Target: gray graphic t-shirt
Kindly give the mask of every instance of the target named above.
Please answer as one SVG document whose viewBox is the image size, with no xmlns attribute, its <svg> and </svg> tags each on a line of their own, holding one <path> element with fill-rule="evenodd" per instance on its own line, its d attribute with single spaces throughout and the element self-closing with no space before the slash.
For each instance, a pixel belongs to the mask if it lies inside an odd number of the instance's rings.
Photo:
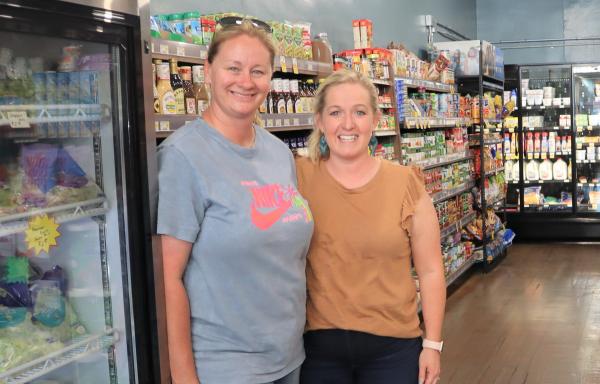
<svg viewBox="0 0 600 384">
<path fill-rule="evenodd" d="M 198 375 L 203 384 L 222 384 L 265 383 L 281 378 L 299 366 L 304 358 L 302 335 L 305 323 L 305 302 L 306 298 L 305 267 L 306 256 L 313 230 L 313 219 L 307 204 L 297 190 L 293 158 L 285 144 L 261 128 L 257 128 L 254 148 L 244 148 L 232 143 L 202 120 L 197 120 L 179 129 L 160 145 L 158 155 L 159 164 L 158 233 L 194 243 L 184 278 L 191 309 L 192 341 Z"/>
</svg>

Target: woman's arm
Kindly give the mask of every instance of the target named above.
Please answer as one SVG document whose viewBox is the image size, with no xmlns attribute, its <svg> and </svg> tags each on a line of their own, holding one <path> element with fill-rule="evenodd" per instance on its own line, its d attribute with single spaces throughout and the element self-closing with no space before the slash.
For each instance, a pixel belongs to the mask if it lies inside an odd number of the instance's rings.
<svg viewBox="0 0 600 384">
<path fill-rule="evenodd" d="M 415 267 L 420 283 L 422 310 L 425 327 L 425 338 L 437 342 L 442 340 L 442 327 L 445 309 L 446 289 L 441 251 L 438 219 L 430 197 L 426 194 L 422 194 L 416 204 L 412 222 L 411 248 Z M 440 372 L 440 359 L 439 352 L 431 349 L 424 349 L 421 355 L 419 377 L 421 382 L 428 384 L 434 384 Z"/>
<path fill-rule="evenodd" d="M 188 296 L 183 283 L 183 276 L 192 248 L 192 243 L 162 234 L 161 238 L 165 286 L 167 331 L 171 377 L 173 384 L 183 383 L 199 384 L 199 379 L 196 372 L 195 361 L 192 350 L 190 311 Z"/>
</svg>

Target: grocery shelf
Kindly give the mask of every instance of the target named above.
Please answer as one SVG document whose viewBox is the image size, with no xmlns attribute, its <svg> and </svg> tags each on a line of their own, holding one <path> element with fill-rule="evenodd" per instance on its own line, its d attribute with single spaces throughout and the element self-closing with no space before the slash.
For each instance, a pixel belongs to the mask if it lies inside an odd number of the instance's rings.
<svg viewBox="0 0 600 384">
<path fill-rule="evenodd" d="M 459 220 L 447 226 L 440 230 L 440 238 L 443 239 L 448 236 L 460 231 L 463 227 L 476 218 L 476 212 L 471 212 L 466 215 Z"/>
<path fill-rule="evenodd" d="M 576 163 L 579 164 L 584 164 L 595 163 L 599 163 L 600 161 L 600 160 L 589 160 L 585 159 L 587 160 L 577 160 Z"/>
<path fill-rule="evenodd" d="M 504 167 L 500 167 L 493 170 L 487 171 L 486 170 L 485 177 L 488 177 L 496 174 L 500 172 L 504 171 Z"/>
<path fill-rule="evenodd" d="M 503 139 L 496 139 L 492 140 L 486 140 L 484 141 L 484 145 L 490 145 L 499 144 L 503 142 Z M 470 142 L 470 144 L 469 145 L 473 147 L 475 146 L 479 146 L 481 144 L 478 142 Z"/>
<path fill-rule="evenodd" d="M 157 133 L 157 137 L 159 132 L 164 136 L 169 134 L 181 127 L 189 122 L 199 119 L 202 116 L 198 115 L 194 115 L 176 114 L 171 115 L 159 114 L 155 114 L 155 130 Z"/>
<path fill-rule="evenodd" d="M 576 184 L 578 185 L 576 186 L 581 187 L 599 187 L 600 189 L 600 183 L 582 183 L 580 182 Z"/>
<path fill-rule="evenodd" d="M 412 163 L 408 164 L 417 166 L 422 167 L 423 170 L 426 170 L 435 168 L 440 167 L 458 162 L 465 161 L 472 159 L 473 155 L 468 151 L 466 152 L 451 154 L 439 157 L 432 158 L 417 162 Z"/>
<path fill-rule="evenodd" d="M 173 58 L 179 59 L 188 63 L 199 64 L 203 64 L 207 58 L 208 48 L 206 45 L 201 45 L 183 42 L 178 42 L 169 40 L 157 39 L 152 38 L 151 41 L 151 53 L 153 58 L 156 58 L 166 60 Z"/>
<path fill-rule="evenodd" d="M 371 78 L 370 80 L 375 84 L 382 85 L 391 86 L 391 80 L 387 79 L 377 79 Z"/>
<path fill-rule="evenodd" d="M 81 122 L 100 121 L 102 117 L 102 107 L 98 104 L 56 104 L 54 105 L 33 104 L 29 105 L 4 105 L 0 106 L 0 126 L 9 126 L 14 129 L 19 129 L 30 128 L 30 124 L 56 123 L 65 122 Z"/>
<path fill-rule="evenodd" d="M 471 266 L 475 264 L 476 260 L 473 256 L 468 259 L 457 269 L 453 272 L 446 276 L 446 286 L 448 287 L 470 268 Z"/>
<path fill-rule="evenodd" d="M 520 110 L 530 110 L 534 111 L 547 110 L 571 108 L 571 105 L 562 105 L 558 106 L 552 105 L 553 106 L 536 105 L 530 106 L 532 105 L 528 105 L 520 108 L 522 109 Z"/>
<path fill-rule="evenodd" d="M 375 136 L 393 136 L 397 135 L 397 133 L 396 131 L 392 129 L 393 130 L 375 130 L 373 131 Z"/>
<path fill-rule="evenodd" d="M 578 131 L 576 132 L 582 132 L 586 130 L 595 130 L 600 129 L 600 126 L 577 126 L 576 130 Z"/>
<path fill-rule="evenodd" d="M 309 130 L 313 129 L 313 113 L 296 113 L 294 114 L 260 114 L 260 117 L 264 123 L 264 127 L 269 131 L 273 132 L 303 130 Z"/>
<path fill-rule="evenodd" d="M 76 220 L 87 217 L 92 217 L 105 214 L 108 210 L 108 205 L 106 197 L 99 197 L 93 199 L 50 207 L 33 209 L 26 212 L 0 216 L 0 237 L 23 232 L 28 228 L 28 220 L 36 216 L 44 214 L 52 214 L 56 222 L 60 224 Z"/>
<path fill-rule="evenodd" d="M 456 196 L 460 194 L 468 191 L 475 186 L 475 181 L 471 180 L 462 184 L 455 188 L 433 194 L 431 197 L 434 204 L 436 204 Z"/>
<path fill-rule="evenodd" d="M 545 208 L 566 209 L 570 209 L 572 208 L 572 204 L 557 203 L 553 203 L 551 204 L 547 203 L 545 204 L 525 204 L 524 207 L 525 208 L 541 209 Z M 548 210 L 547 212 L 552 212 L 552 210 Z"/>
<path fill-rule="evenodd" d="M 490 206 L 494 206 L 499 203 L 503 201 L 506 197 L 506 196 L 502 194 L 502 195 L 494 197 L 490 200 L 486 201 L 487 205 Z"/>
<path fill-rule="evenodd" d="M 437 118 L 433 117 L 405 117 L 404 122 L 404 127 L 407 129 L 415 129 L 438 128 L 449 128 L 461 126 L 470 125 L 471 123 L 471 119 L 462 118 L 454 117 L 441 117 Z"/>
<path fill-rule="evenodd" d="M 200 45 L 189 43 L 158 39 L 151 39 L 151 47 L 152 57 L 158 59 L 167 60 L 174 58 L 187 63 L 196 64 L 204 64 L 207 58 L 208 48 L 206 45 Z M 277 55 L 275 59 L 274 71 L 296 73 L 310 75 L 328 74 L 332 72 L 333 68 L 331 63 L 325 63 Z"/>
<path fill-rule="evenodd" d="M 444 92 L 449 93 L 455 91 L 455 86 L 451 84 L 446 84 L 432 81 L 416 79 L 407 78 L 399 77 L 395 77 L 395 81 L 402 81 L 407 88 L 423 88 L 428 91 L 439 92 Z"/>
<path fill-rule="evenodd" d="M 570 178 L 565 180 L 524 180 L 524 184 L 570 184 L 571 182 Z"/>
<path fill-rule="evenodd" d="M 554 126 L 550 127 L 523 127 L 523 131 L 543 131 L 556 130 L 554 131 L 563 130 L 571 130 L 571 127 L 557 126 Z"/>
<path fill-rule="evenodd" d="M 74 339 L 72 343 L 66 347 L 57 351 L 29 362 L 0 374 L 0 382 L 8 384 L 18 384 L 27 383 L 35 379 L 43 376 L 59 368 L 77 361 L 95 353 L 105 350 L 115 344 L 119 341 L 119 334 L 115 329 L 110 329 L 101 334 L 78 338 Z"/>
</svg>

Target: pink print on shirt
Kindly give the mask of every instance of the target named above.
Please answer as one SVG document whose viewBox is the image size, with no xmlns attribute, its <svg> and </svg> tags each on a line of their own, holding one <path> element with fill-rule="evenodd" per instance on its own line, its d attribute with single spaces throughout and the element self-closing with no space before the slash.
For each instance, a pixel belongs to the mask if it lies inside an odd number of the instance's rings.
<svg viewBox="0 0 600 384">
<path fill-rule="evenodd" d="M 252 195 L 251 212 L 251 220 L 254 225 L 262 230 L 267 230 L 284 216 L 290 208 L 300 208 L 303 212 L 303 216 L 297 213 L 289 215 L 283 218 L 282 222 L 286 223 L 298 221 L 303 217 L 306 222 L 312 221 L 312 215 L 307 203 L 299 194 L 295 188 L 291 185 L 284 187 L 279 184 L 270 184 L 262 186 L 258 186 L 256 182 L 242 181 L 241 184 L 249 189 Z"/>
</svg>

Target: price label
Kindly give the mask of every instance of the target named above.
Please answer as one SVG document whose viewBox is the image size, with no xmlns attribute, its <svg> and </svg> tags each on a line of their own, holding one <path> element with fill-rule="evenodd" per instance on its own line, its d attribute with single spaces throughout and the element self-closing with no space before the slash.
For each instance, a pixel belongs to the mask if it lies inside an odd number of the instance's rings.
<svg viewBox="0 0 600 384">
<path fill-rule="evenodd" d="M 312 62 L 308 62 L 307 65 L 308 71 L 315 71 L 314 64 Z"/>
<path fill-rule="evenodd" d="M 59 225 L 55 222 L 54 218 L 48 216 L 44 214 L 45 215 L 38 216 L 32 219 L 29 223 L 25 236 L 25 240 L 29 249 L 33 249 L 37 256 L 42 251 L 49 252 L 50 247 L 58 245 L 56 241 L 60 234 L 57 230 Z"/>
<path fill-rule="evenodd" d="M 200 53 L 200 57 L 202 60 L 206 60 L 207 58 L 207 51 L 203 50 L 202 49 Z"/>
<path fill-rule="evenodd" d="M 545 107 L 546 106 L 542 105 L 541 104 L 540 109 L 545 109 Z"/>
<path fill-rule="evenodd" d="M 532 159 L 532 154 L 530 153 L 527 154 L 527 159 Z"/>
<path fill-rule="evenodd" d="M 26 128 L 30 128 L 30 124 L 27 115 L 26 111 L 8 111 L 6 114 L 9 121 L 10 128 L 20 128 L 18 129 Z"/>
<path fill-rule="evenodd" d="M 177 46 L 176 49 L 176 55 L 179 56 L 186 56 L 185 52 L 185 48 L 181 46 Z"/>
<path fill-rule="evenodd" d="M 159 47 L 159 52 L 162 54 L 168 55 L 169 53 L 169 46 L 165 44 L 160 44 Z"/>
<path fill-rule="evenodd" d="M 151 42 L 151 52 L 155 53 L 153 52 L 155 52 L 155 46 L 154 42 Z"/>
<path fill-rule="evenodd" d="M 583 132 L 583 127 L 579 127 L 578 125 L 577 130 L 577 132 Z"/>
<path fill-rule="evenodd" d="M 525 180 L 524 182 L 525 184 L 529 184 L 531 182 L 529 180 Z"/>
<path fill-rule="evenodd" d="M 285 118 L 283 121 L 283 126 L 290 126 L 290 120 L 289 118 Z"/>
<path fill-rule="evenodd" d="M 170 129 L 170 122 L 168 121 L 160 121 L 159 124 L 159 130 L 162 131 L 169 131 Z"/>
<path fill-rule="evenodd" d="M 544 160 L 548 157 L 547 156 L 546 154 L 542 154 L 541 157 L 542 160 Z"/>
<path fill-rule="evenodd" d="M 293 72 L 294 74 L 298 74 L 299 73 L 298 64 L 297 58 L 293 57 L 295 58 L 292 58 L 292 62 Z"/>
<path fill-rule="evenodd" d="M 267 125 L 267 127 L 272 127 L 274 126 L 274 122 L 273 119 L 267 119 L 266 123 Z"/>
<path fill-rule="evenodd" d="M 578 149 L 582 149 L 583 146 L 582 143 L 578 142 L 577 144 L 576 142 L 576 148 Z"/>
<path fill-rule="evenodd" d="M 539 183 L 542 184 L 544 183 L 544 180 L 540 180 Z"/>
<path fill-rule="evenodd" d="M 555 156 L 554 153 L 550 153 L 549 156 L 550 159 L 554 159 Z"/>
<path fill-rule="evenodd" d="M 280 119 L 275 119 L 275 123 L 274 123 L 276 127 L 280 127 L 282 124 L 282 120 Z"/>
<path fill-rule="evenodd" d="M 560 127 L 556 126 L 554 126 L 553 129 L 555 130 L 559 130 Z"/>
<path fill-rule="evenodd" d="M 294 126 L 298 126 L 300 125 L 300 121 L 299 118 L 294 118 L 293 120 L 293 124 Z"/>
<path fill-rule="evenodd" d="M 280 60 L 281 72 L 287 72 L 287 65 L 285 56 L 280 56 Z"/>
<path fill-rule="evenodd" d="M 544 204 L 543 206 L 544 208 L 548 208 L 549 206 L 549 204 Z"/>
<path fill-rule="evenodd" d="M 592 129 L 593 131 L 593 126 L 588 126 L 587 129 L 591 131 Z"/>
</svg>

